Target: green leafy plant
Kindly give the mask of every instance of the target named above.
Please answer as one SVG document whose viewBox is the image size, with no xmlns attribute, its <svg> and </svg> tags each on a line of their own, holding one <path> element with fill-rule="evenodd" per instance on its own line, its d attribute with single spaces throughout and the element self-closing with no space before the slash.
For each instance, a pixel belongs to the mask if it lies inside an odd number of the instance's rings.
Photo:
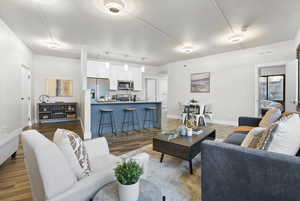
<svg viewBox="0 0 300 201">
<path fill-rule="evenodd" d="M 132 159 L 123 159 L 121 163 L 119 163 L 117 167 L 114 169 L 115 175 L 117 179 L 121 184 L 126 185 L 131 185 L 137 183 L 140 177 L 143 173 L 144 172 L 143 168 L 139 163 Z"/>
</svg>

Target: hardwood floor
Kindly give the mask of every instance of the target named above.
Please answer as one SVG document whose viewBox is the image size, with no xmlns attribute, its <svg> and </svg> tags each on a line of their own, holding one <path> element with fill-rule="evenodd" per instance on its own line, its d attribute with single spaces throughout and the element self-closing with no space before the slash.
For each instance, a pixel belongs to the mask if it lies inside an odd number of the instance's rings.
<svg viewBox="0 0 300 201">
<path fill-rule="evenodd" d="M 4 164 L 0 166 L 0 201 L 32 201 L 30 186 L 27 175 L 24 162 L 24 155 L 22 146 L 21 145 L 14 160 L 7 160 Z M 120 133 L 116 136 L 110 135 L 106 136 L 109 146 L 111 153 L 116 155 L 120 155 L 144 146 L 152 143 L 152 137 L 161 133 L 163 131 L 156 129 L 148 129 L 150 130 L 136 131 L 128 133 Z M 62 128 L 66 129 L 71 130 L 78 133 L 82 138 L 83 134 L 79 120 L 75 122 L 59 123 L 52 124 L 36 125 L 32 128 L 37 130 L 48 138 L 52 140 L 53 135 L 57 128 Z M 210 125 L 217 129 L 217 137 L 223 138 L 226 133 L 230 133 L 232 127 L 228 126 L 214 125 Z M 169 119 L 164 121 L 163 130 L 173 130 L 178 126 L 179 122 L 178 120 L 171 120 Z"/>
</svg>

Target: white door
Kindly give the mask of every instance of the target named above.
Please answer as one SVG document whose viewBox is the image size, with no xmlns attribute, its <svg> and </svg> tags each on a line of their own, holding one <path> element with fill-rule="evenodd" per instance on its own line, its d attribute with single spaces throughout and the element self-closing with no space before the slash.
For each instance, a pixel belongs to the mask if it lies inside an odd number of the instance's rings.
<svg viewBox="0 0 300 201">
<path fill-rule="evenodd" d="M 21 119 L 22 127 L 32 126 L 31 119 L 31 71 L 24 67 L 21 67 L 21 95 L 20 99 L 21 105 Z"/>
<path fill-rule="evenodd" d="M 294 61 L 287 64 L 286 67 L 286 96 L 285 100 L 286 110 L 288 112 L 292 112 L 296 111 L 297 104 L 298 100 L 298 62 L 299 61 L 295 60 Z"/>
<path fill-rule="evenodd" d="M 150 101 L 156 101 L 157 99 L 157 80 L 155 79 L 146 79 L 146 99 Z"/>
</svg>

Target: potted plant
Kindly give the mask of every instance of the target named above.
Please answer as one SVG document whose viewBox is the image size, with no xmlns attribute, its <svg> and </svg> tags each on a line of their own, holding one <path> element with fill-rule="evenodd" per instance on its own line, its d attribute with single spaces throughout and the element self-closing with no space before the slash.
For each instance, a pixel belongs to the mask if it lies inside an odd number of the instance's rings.
<svg viewBox="0 0 300 201">
<path fill-rule="evenodd" d="M 114 169 L 115 175 L 118 181 L 118 188 L 120 201 L 137 201 L 139 196 L 139 181 L 140 177 L 143 173 L 143 168 L 139 163 L 132 159 L 123 159 L 121 163 L 119 163 L 117 167 Z"/>
</svg>

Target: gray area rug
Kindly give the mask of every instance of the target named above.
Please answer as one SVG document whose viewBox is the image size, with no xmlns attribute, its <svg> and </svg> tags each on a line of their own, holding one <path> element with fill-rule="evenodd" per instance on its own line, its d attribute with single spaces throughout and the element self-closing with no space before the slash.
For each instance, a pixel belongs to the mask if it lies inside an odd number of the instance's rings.
<svg viewBox="0 0 300 201">
<path fill-rule="evenodd" d="M 152 145 L 149 145 L 128 153 L 121 157 L 130 157 L 143 152 L 150 154 L 150 160 L 148 165 L 148 169 L 147 180 L 157 185 L 162 191 L 162 195 L 166 196 L 166 201 L 200 201 L 201 194 L 200 193 L 200 167 L 201 155 L 198 155 L 193 161 L 194 175 L 190 175 L 189 170 L 189 166 L 188 162 L 169 156 L 165 155 L 163 163 L 160 163 L 160 153 L 152 151 Z"/>
<path fill-rule="evenodd" d="M 165 155 L 163 163 L 160 163 L 160 153 L 153 151 L 152 145 L 148 145 L 139 149 L 129 152 L 121 157 L 130 157 L 143 152 L 150 154 L 150 160 L 148 166 L 148 172 L 147 179 L 158 186 L 161 190 L 163 196 L 166 196 L 166 201 L 201 201 L 201 170 L 200 172 L 201 164 L 201 153 L 193 159 L 193 166 L 194 174 L 190 176 L 189 169 L 189 163 L 180 159 L 171 156 Z M 233 130 L 234 126 L 228 126 L 216 124 L 209 124 L 208 127 L 215 128 L 217 132 L 216 141 L 223 141 Z"/>
</svg>

